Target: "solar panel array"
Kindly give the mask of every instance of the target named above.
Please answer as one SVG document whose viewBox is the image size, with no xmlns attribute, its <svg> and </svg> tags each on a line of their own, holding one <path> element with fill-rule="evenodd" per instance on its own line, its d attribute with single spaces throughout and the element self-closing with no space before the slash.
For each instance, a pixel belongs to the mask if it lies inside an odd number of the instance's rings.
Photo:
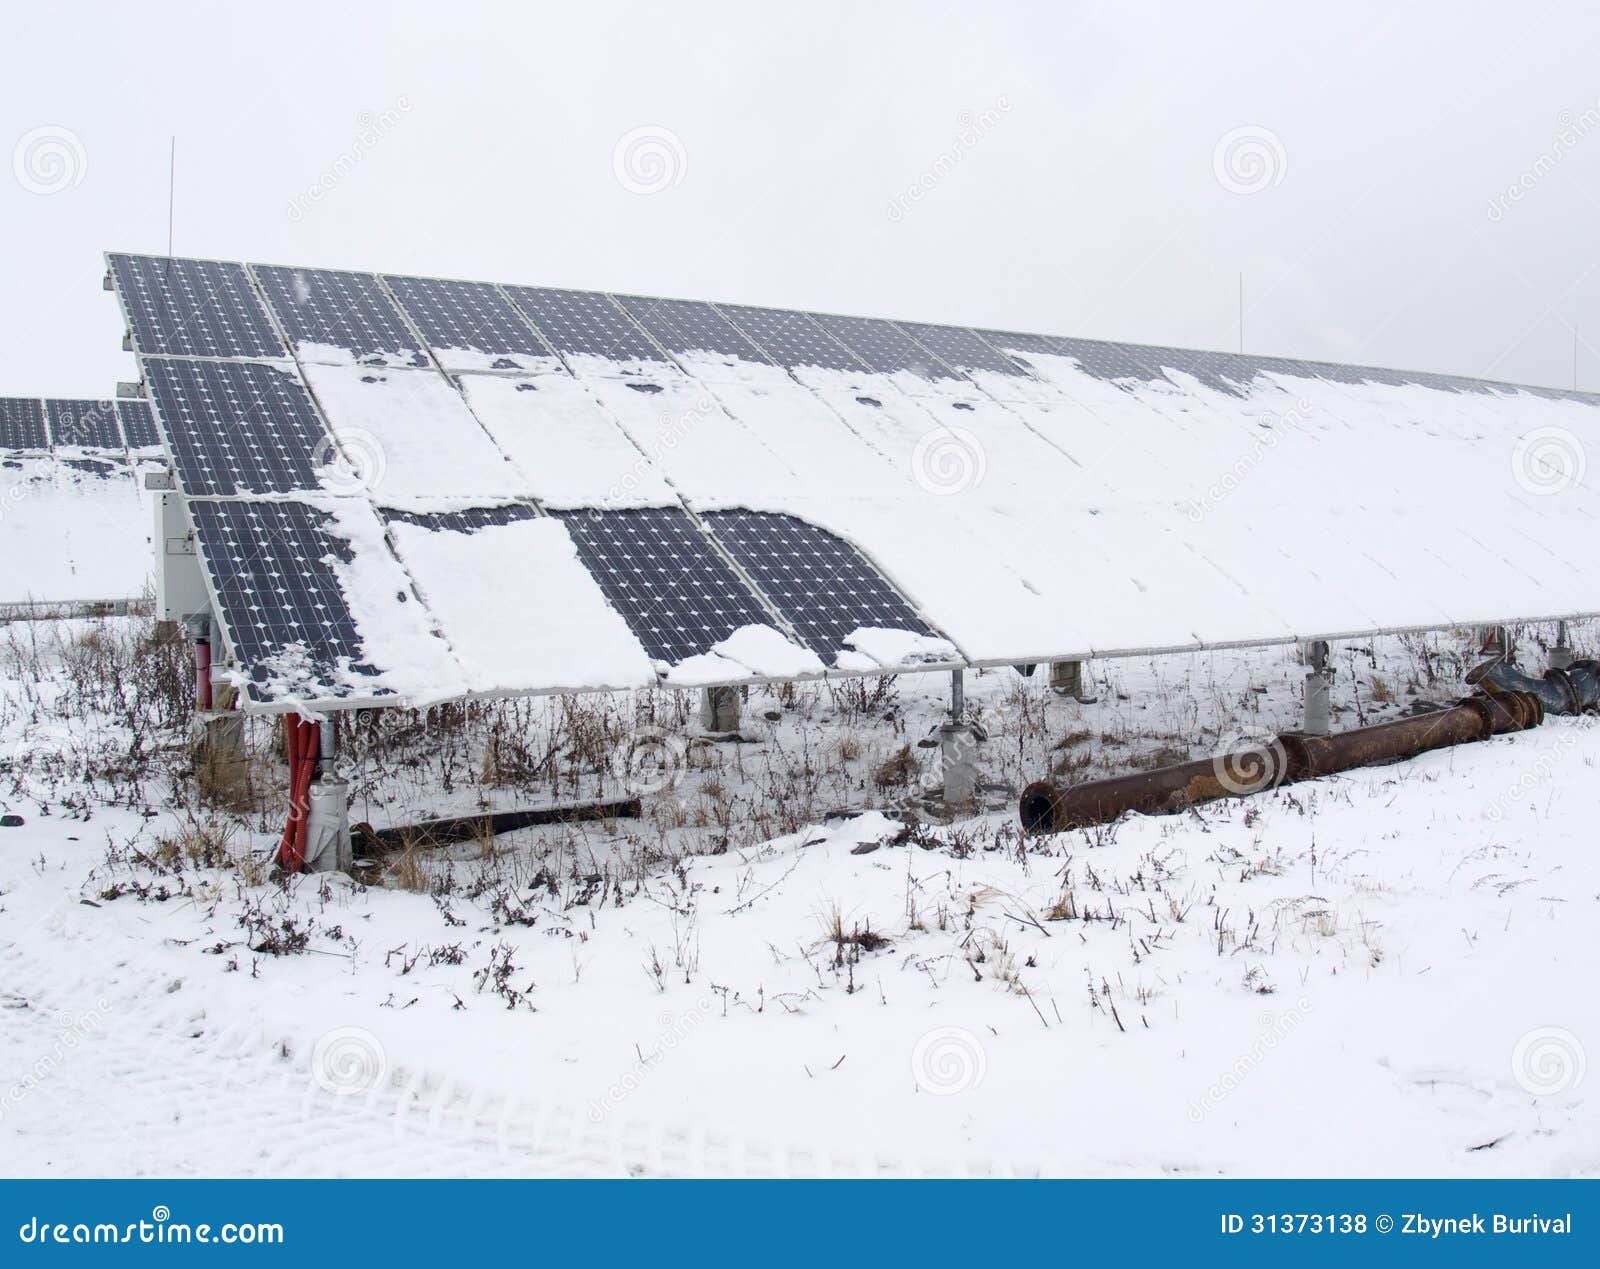
<svg viewBox="0 0 1600 1269">
<path fill-rule="evenodd" d="M 0 609 L 67 613 L 98 610 L 104 604 L 135 601 L 145 592 L 151 572 L 151 515 L 140 485 L 140 465 L 152 459 L 150 444 L 160 445 L 145 402 L 77 399 L 0 398 L 0 549 L 8 560 L 0 575 Z"/>
<path fill-rule="evenodd" d="M 636 296 L 350 272 L 114 256 L 110 267 L 183 493 L 211 508 L 197 531 L 225 629 L 236 657 L 284 665 L 289 651 L 310 649 L 311 678 L 257 677 L 259 703 L 395 691 L 384 647 L 437 650 L 468 631 L 479 671 L 492 652 L 449 576 L 473 535 L 547 551 L 551 538 L 501 529 L 526 519 L 559 526 L 588 595 L 551 596 L 546 621 L 600 605 L 622 617 L 641 655 L 668 679 L 715 649 L 742 679 L 942 663 L 999 664 L 1594 611 L 1600 580 L 1551 547 L 1600 516 L 1592 486 L 1554 504 L 1506 478 L 1507 449 L 1538 425 L 1592 436 L 1595 397 L 1434 376 L 1001 331 Z M 1471 511 L 1402 473 L 1428 460 L 1483 477 Z M 308 576 L 302 594 L 270 570 L 227 588 L 219 569 L 249 549 Z M 583 688 L 538 664 L 496 669 L 509 691 Z M 408 544 L 430 582 L 410 585 L 392 534 L 401 523 L 450 532 Z M 538 593 L 542 581 L 509 558 L 472 575 Z M 1315 541 L 1283 529 L 1308 512 L 1305 490 L 1323 490 Z M 368 571 L 386 593 L 382 630 L 358 593 Z M 726 641 L 752 624 L 772 638 L 739 642 L 741 661 Z M 330 576 L 343 590 L 349 622 L 334 612 Z M 261 616 L 272 603 L 301 607 L 275 623 Z M 255 520 L 226 506 L 261 505 Z"/>
</svg>

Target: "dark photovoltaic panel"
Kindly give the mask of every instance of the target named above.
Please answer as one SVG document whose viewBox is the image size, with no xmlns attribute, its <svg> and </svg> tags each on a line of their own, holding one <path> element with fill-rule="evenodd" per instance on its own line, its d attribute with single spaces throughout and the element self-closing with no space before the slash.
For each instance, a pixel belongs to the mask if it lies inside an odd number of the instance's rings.
<svg viewBox="0 0 1600 1269">
<path fill-rule="evenodd" d="M 741 511 L 712 512 L 704 518 L 716 537 L 813 650 L 829 663 L 845 646 L 845 638 L 860 627 L 894 629 L 929 635 L 937 634 L 856 547 L 817 526 L 789 515 Z"/>
<path fill-rule="evenodd" d="M 973 331 L 967 328 L 903 322 L 896 324 L 936 356 L 946 365 L 957 371 L 980 370 L 1002 375 L 1019 376 L 1024 373 L 1016 363 L 1003 355 Z"/>
<path fill-rule="evenodd" d="M 561 353 L 588 356 L 612 360 L 634 360 L 666 363 L 663 355 L 619 306 L 603 294 L 555 289 L 527 287 L 507 287 L 507 292 L 520 310 L 551 346 Z"/>
<path fill-rule="evenodd" d="M 143 400 L 118 399 L 117 409 L 127 446 L 134 450 L 160 448 L 160 440 L 149 405 Z"/>
<path fill-rule="evenodd" d="M 115 401 L 109 400 L 101 401 L 50 399 L 45 402 L 51 442 L 56 446 L 119 450 L 125 447 L 118 423 Z"/>
<path fill-rule="evenodd" d="M 152 360 L 145 365 L 149 386 L 170 445 L 183 491 L 192 497 L 318 490 L 317 463 L 331 458 L 331 445 L 305 390 L 293 375 L 264 365 Z"/>
<path fill-rule="evenodd" d="M 197 498 L 188 504 L 235 658 L 253 674 L 252 696 L 268 699 L 260 685 L 270 677 L 271 665 L 302 660 L 315 678 L 326 684 L 345 666 L 344 673 L 373 672 L 361 662 L 361 643 L 336 575 L 326 560 L 330 556 L 349 559 L 348 544 L 326 531 L 327 516 L 305 505 L 288 502 L 216 502 Z"/>
<path fill-rule="evenodd" d="M 653 659 L 675 663 L 706 651 L 744 625 L 773 625 L 773 618 L 686 512 L 676 509 L 557 512 L 577 546 L 581 560 Z"/>
<path fill-rule="evenodd" d="M 429 363 L 375 274 L 266 266 L 252 266 L 266 296 L 290 340 L 298 347 L 307 343 L 346 350 L 360 364 L 425 366 Z"/>
<path fill-rule="evenodd" d="M 704 351 L 764 364 L 767 359 L 758 348 L 712 305 L 693 301 L 625 296 L 613 296 L 663 348 L 674 353 Z"/>
<path fill-rule="evenodd" d="M 31 398 L 0 398 L 0 450 L 47 450 L 49 443 L 43 408 L 40 400 Z"/>
<path fill-rule="evenodd" d="M 718 310 L 754 341 L 774 363 L 790 369 L 809 366 L 858 373 L 868 369 L 862 361 L 820 327 L 809 315 L 794 311 L 754 306 L 742 306 L 719 304 Z"/>
<path fill-rule="evenodd" d="M 835 315 L 813 315 L 815 320 L 831 335 L 849 348 L 876 372 L 889 374 L 908 372 L 929 380 L 958 377 L 892 322 L 875 319 Z"/>
<path fill-rule="evenodd" d="M 554 355 L 500 290 L 492 284 L 390 276 L 385 279 L 397 299 L 429 344 L 436 350 L 474 350 L 504 361 L 489 368 L 521 369 L 530 358 L 547 358 Z"/>
<path fill-rule="evenodd" d="M 464 508 L 447 512 L 418 512 L 402 510 L 384 509 L 382 514 L 388 523 L 401 522 L 437 531 L 447 531 L 470 534 L 485 527 L 509 524 L 539 517 L 531 505 L 511 504 L 506 506 Z"/>
<path fill-rule="evenodd" d="M 242 264 L 126 255 L 110 256 L 111 269 L 128 315 L 136 349 L 143 354 L 254 359 L 285 359 L 287 355 Z"/>
</svg>

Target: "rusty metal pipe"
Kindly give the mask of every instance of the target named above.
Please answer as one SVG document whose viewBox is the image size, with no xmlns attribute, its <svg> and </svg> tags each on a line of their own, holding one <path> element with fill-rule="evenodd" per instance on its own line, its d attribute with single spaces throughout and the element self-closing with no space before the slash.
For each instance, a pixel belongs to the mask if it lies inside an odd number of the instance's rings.
<svg viewBox="0 0 1600 1269">
<path fill-rule="evenodd" d="M 1126 813 L 1167 814 L 1219 798 L 1247 796 L 1277 786 L 1364 766 L 1403 760 L 1428 751 L 1534 727 L 1543 721 L 1544 709 L 1537 695 L 1512 690 L 1498 695 L 1476 694 L 1449 708 L 1323 737 L 1291 732 L 1210 758 L 1064 788 L 1044 780 L 1029 785 L 1020 796 L 1019 813 L 1025 832 L 1048 833 L 1110 822 Z"/>
</svg>

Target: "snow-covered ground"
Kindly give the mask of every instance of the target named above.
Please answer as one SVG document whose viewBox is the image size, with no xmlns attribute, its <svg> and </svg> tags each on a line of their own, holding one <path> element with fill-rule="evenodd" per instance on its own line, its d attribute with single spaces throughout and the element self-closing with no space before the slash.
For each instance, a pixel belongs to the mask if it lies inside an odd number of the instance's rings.
<svg viewBox="0 0 1600 1269">
<path fill-rule="evenodd" d="M 518 702 L 376 718 L 346 738 L 357 820 L 399 825 L 428 814 L 616 792 L 619 779 L 652 776 L 641 819 L 525 830 L 487 842 L 401 855 L 363 885 L 341 875 L 273 882 L 259 865 L 279 818 L 265 725 L 252 727 L 255 769 L 233 812 L 198 804 L 184 776 L 183 648 L 149 643 L 147 623 L 124 619 L 0 630 L 0 809 L 25 821 L 0 832 L 0 1169 L 14 1175 L 603 1175 L 1600 1175 L 1600 1119 L 1584 1052 L 1600 1044 L 1600 1001 L 1591 984 L 1600 937 L 1600 725 L 1582 719 L 1174 816 L 1028 840 L 1017 833 L 1013 791 L 1055 765 L 1071 781 L 1208 751 L 1239 730 L 1292 724 L 1301 669 L 1284 649 L 1093 665 L 1098 702 L 1082 706 L 1008 670 L 968 676 L 989 811 L 952 825 L 914 814 L 938 751 L 918 745 L 940 718 L 944 677 L 750 692 L 742 745 L 694 737 L 693 694 Z M 1397 714 L 1415 698 L 1452 700 L 1472 659 L 1465 635 L 1337 648 L 1339 726 Z M 1541 631 L 1527 630 L 1525 663 L 1542 666 Z"/>
</svg>

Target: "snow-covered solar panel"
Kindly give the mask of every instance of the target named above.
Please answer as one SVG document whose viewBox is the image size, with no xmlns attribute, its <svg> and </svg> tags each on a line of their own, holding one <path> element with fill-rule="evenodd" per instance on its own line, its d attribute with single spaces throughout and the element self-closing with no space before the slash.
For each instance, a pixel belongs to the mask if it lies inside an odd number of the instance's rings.
<svg viewBox="0 0 1600 1269">
<path fill-rule="evenodd" d="M 319 468 L 331 459 L 331 444 L 302 382 L 287 370 L 267 365 L 152 359 L 144 364 L 151 395 L 173 450 L 180 487 L 191 497 L 281 493 L 319 490 Z"/>
<path fill-rule="evenodd" d="M 251 675 L 251 694 L 263 703 L 301 690 L 317 696 L 352 694 L 362 678 L 375 676 L 375 668 L 367 662 L 347 596 L 332 561 L 353 559 L 349 544 L 334 528 L 329 514 L 297 502 L 242 502 L 193 499 L 188 505 L 233 654 Z"/>
<path fill-rule="evenodd" d="M 115 405 L 128 448 L 135 451 L 159 449 L 160 439 L 147 401 L 130 399 L 119 399 Z"/>
<path fill-rule="evenodd" d="M 0 398 L 0 451 L 46 451 L 49 447 L 49 438 L 42 401 L 32 398 Z"/>
<path fill-rule="evenodd" d="M 581 559 L 652 658 L 670 664 L 705 653 L 746 625 L 772 625 L 772 619 L 756 596 L 684 510 L 673 509 L 644 509 L 602 512 L 557 512 L 577 545 Z"/>
<path fill-rule="evenodd" d="M 898 322 L 898 327 L 939 359 L 942 363 L 959 372 L 978 370 L 1006 376 L 1021 376 L 1025 373 L 1016 362 L 1002 354 L 973 331 L 967 328 L 918 323 Z"/>
<path fill-rule="evenodd" d="M 692 301 L 619 295 L 613 297 L 660 346 L 675 354 L 707 352 L 755 363 L 764 363 L 767 359 L 755 345 L 711 304 Z"/>
<path fill-rule="evenodd" d="M 936 633 L 861 552 L 837 536 L 793 516 L 738 510 L 707 513 L 706 520 L 714 535 L 815 652 L 830 666 L 847 647 L 848 636 L 860 629 L 887 630 L 936 637 Z"/>
<path fill-rule="evenodd" d="M 252 266 L 274 312 L 301 361 L 323 364 L 381 366 L 427 366 L 427 358 L 375 274 L 266 266 Z"/>
<path fill-rule="evenodd" d="M 112 400 L 92 401 L 71 399 L 46 399 L 45 404 L 52 446 L 80 449 L 119 451 L 124 450 L 124 441 L 118 421 L 116 403 Z"/>
<path fill-rule="evenodd" d="M 476 370 L 535 371 L 559 367 L 554 354 L 499 288 L 491 284 L 389 276 L 384 279 L 405 311 L 447 370 Z"/>
<path fill-rule="evenodd" d="M 515 286 L 506 288 L 506 293 L 549 345 L 568 358 L 583 359 L 581 368 L 592 367 L 594 362 L 658 364 L 665 370 L 671 363 L 615 301 L 603 294 L 556 289 Z"/>
<path fill-rule="evenodd" d="M 234 263 L 113 254 L 109 260 L 114 283 L 128 319 L 135 349 L 140 354 L 265 360 L 287 358 L 287 352 L 277 335 L 244 266 Z"/>
<path fill-rule="evenodd" d="M 888 321 L 851 316 L 813 314 L 813 319 L 834 338 L 849 348 L 876 373 L 890 375 L 904 372 L 926 380 L 950 379 L 959 377 L 895 324 Z"/>
</svg>

